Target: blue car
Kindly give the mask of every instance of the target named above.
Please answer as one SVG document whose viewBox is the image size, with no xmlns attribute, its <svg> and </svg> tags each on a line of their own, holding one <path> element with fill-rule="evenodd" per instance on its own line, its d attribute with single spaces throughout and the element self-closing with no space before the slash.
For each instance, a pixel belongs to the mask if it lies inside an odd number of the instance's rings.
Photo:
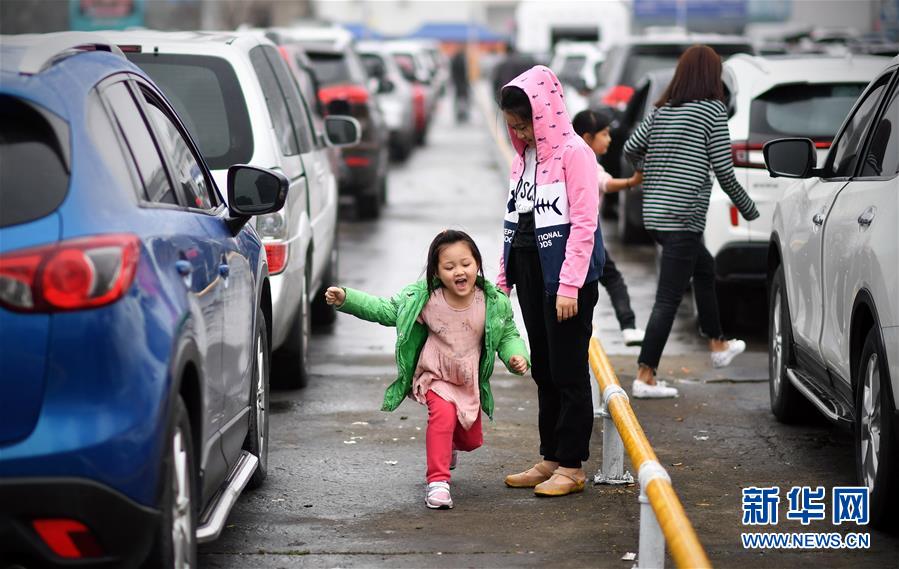
<svg viewBox="0 0 899 569">
<path fill-rule="evenodd" d="M 282 208 L 288 185 L 283 174 L 239 164 L 229 168 L 227 202 L 222 198 L 192 138 L 160 90 L 116 49 L 94 34 L 69 32 L 42 36 L 10 36 L 0 39 L 0 566 L 195 567 L 197 543 L 217 538 L 241 489 L 261 485 L 267 468 L 271 299 L 265 252 L 248 218 Z"/>
</svg>

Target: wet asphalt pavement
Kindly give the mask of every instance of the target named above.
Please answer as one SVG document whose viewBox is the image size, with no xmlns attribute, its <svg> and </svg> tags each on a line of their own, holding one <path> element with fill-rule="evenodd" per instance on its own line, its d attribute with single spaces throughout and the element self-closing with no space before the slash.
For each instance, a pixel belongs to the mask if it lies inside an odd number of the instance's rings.
<svg viewBox="0 0 899 569">
<path fill-rule="evenodd" d="M 496 403 L 495 423 L 485 422 L 485 446 L 472 453 L 462 453 L 452 483 L 455 510 L 434 512 L 424 507 L 426 408 L 408 400 L 393 414 L 379 411 L 383 391 L 396 375 L 393 360 L 394 330 L 341 314 L 332 330 L 315 335 L 311 344 L 312 376 L 307 389 L 272 392 L 270 475 L 262 489 L 241 496 L 220 539 L 201 548 L 201 567 L 223 568 L 366 567 L 604 567 L 630 569 L 634 562 L 620 559 L 638 548 L 638 487 L 589 486 L 584 493 L 556 499 L 538 499 L 529 491 L 504 487 L 503 475 L 524 469 L 537 461 L 536 389 L 530 377 L 514 377 L 499 366 L 492 381 Z M 872 530 L 870 551 L 746 551 L 740 544 L 742 487 L 780 485 L 784 517 L 787 489 L 795 485 L 834 487 L 853 484 L 852 435 L 822 421 L 791 427 L 778 424 L 769 411 L 764 326 L 747 329 L 750 350 L 726 370 L 711 370 L 704 341 L 698 337 L 689 302 L 684 302 L 659 370 L 682 391 L 679 400 L 632 401 L 637 417 L 672 481 L 713 564 L 719 567 L 899 567 L 899 538 Z M 423 275 L 427 245 L 439 230 L 450 226 L 470 232 L 482 250 L 488 279 L 497 274 L 507 173 L 486 120 L 498 124 L 499 116 L 474 113 L 469 125 L 453 125 L 446 99 L 425 147 L 390 172 L 389 204 L 378 222 L 357 222 L 346 209 L 340 232 L 340 284 L 387 296 Z M 606 222 L 607 246 L 626 278 L 640 325 L 646 325 L 655 291 L 654 247 L 622 247 Z M 624 347 L 610 304 L 602 291 L 594 318 L 596 331 L 628 392 L 635 371 L 638 349 Z M 803 528 L 797 523 L 783 523 L 769 531 L 870 531 L 822 521 Z M 592 476 L 601 464 L 602 422 L 596 420 L 587 470 Z"/>
</svg>

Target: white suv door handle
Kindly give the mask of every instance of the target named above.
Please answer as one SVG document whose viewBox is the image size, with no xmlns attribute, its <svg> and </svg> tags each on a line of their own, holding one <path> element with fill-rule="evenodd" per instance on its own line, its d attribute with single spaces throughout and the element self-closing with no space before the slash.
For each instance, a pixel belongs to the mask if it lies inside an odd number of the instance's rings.
<svg viewBox="0 0 899 569">
<path fill-rule="evenodd" d="M 822 213 L 818 213 L 813 216 L 812 222 L 817 226 L 821 226 L 825 222 L 825 217 Z"/>
<path fill-rule="evenodd" d="M 865 210 L 859 217 L 857 221 L 860 227 L 864 228 L 868 228 L 874 220 L 876 209 L 872 206 Z"/>
</svg>

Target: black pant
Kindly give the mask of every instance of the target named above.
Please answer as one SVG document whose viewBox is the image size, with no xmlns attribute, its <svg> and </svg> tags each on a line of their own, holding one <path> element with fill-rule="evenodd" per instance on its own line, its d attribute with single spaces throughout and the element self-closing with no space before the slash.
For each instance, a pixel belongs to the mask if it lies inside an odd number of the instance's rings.
<svg viewBox="0 0 899 569">
<path fill-rule="evenodd" d="M 463 88 L 457 85 L 455 89 L 454 106 L 457 122 L 464 122 L 468 120 L 470 103 L 469 91 L 467 85 Z"/>
<path fill-rule="evenodd" d="M 599 280 L 600 284 L 604 287 L 608 294 L 621 330 L 636 328 L 636 322 L 635 315 L 631 307 L 627 287 L 621 274 L 609 254 L 608 250 L 605 250 L 605 262 L 602 275 Z"/>
<path fill-rule="evenodd" d="M 655 301 L 647 327 L 638 362 L 653 369 L 657 368 L 671 329 L 679 304 L 692 277 L 694 293 L 701 331 L 708 338 L 722 339 L 722 333 L 715 290 L 715 267 L 713 258 L 702 242 L 702 233 L 683 231 L 663 232 L 654 230 L 649 233 L 662 248 L 660 272 Z"/>
<path fill-rule="evenodd" d="M 589 445 L 593 424 L 593 412 L 588 359 L 589 340 L 592 334 L 592 315 L 598 296 L 598 281 L 585 283 L 579 291 L 577 316 L 561 322 L 557 322 L 556 295 L 546 293 L 536 248 L 512 248 L 510 269 L 516 289 L 530 345 L 532 365 L 531 373 L 538 388 L 538 425 L 540 437 L 540 453 L 547 461 L 558 461 L 563 467 L 578 468 L 589 456 Z"/>
</svg>

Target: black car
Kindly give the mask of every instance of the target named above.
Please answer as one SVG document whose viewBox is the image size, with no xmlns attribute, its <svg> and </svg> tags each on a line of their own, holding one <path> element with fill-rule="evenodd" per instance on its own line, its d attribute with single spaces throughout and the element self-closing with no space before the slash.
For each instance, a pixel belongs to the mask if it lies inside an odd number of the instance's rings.
<svg viewBox="0 0 899 569">
<path fill-rule="evenodd" d="M 617 123 L 612 142 L 614 146 L 617 140 L 619 151 L 619 176 L 628 177 L 634 174 L 634 167 L 620 149 L 626 141 L 641 123 L 647 114 L 651 112 L 656 102 L 669 84 L 674 73 L 674 67 L 652 71 L 638 81 L 632 97 Z M 636 186 L 626 191 L 619 192 L 618 221 L 619 235 L 623 243 L 645 243 L 651 240 L 643 225 L 642 212 L 642 186 Z"/>
<path fill-rule="evenodd" d="M 291 38 L 301 43 L 313 67 L 320 86 L 318 95 L 327 115 L 348 115 L 357 119 L 361 127 L 361 139 L 357 145 L 342 149 L 343 169 L 344 174 L 339 181 L 341 194 L 354 196 L 358 217 L 365 219 L 377 218 L 387 195 L 387 175 L 389 159 L 389 131 L 364 66 L 353 46 L 352 34 L 340 28 L 291 28 Z"/>
</svg>

